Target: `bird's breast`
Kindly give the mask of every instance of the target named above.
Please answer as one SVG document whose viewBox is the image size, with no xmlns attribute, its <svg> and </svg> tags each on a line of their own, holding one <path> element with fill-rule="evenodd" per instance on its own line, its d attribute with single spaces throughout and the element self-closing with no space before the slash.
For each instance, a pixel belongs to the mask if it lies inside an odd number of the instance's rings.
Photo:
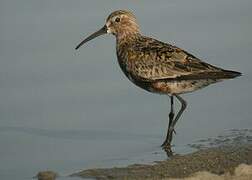
<svg viewBox="0 0 252 180">
<path fill-rule="evenodd" d="M 149 87 L 151 85 L 147 82 L 144 82 L 139 79 L 136 78 L 133 72 L 134 68 L 134 63 L 131 61 L 130 61 L 128 56 L 131 54 L 123 48 L 119 48 L 121 49 L 117 49 L 117 57 L 119 65 L 121 69 L 128 79 L 137 86 L 142 88 L 148 91 L 149 91 Z"/>
<path fill-rule="evenodd" d="M 127 51 L 123 51 L 123 49 L 119 48 L 121 49 L 117 49 L 117 58 L 119 65 L 121 69 L 128 78 L 133 82 L 134 82 L 134 80 L 131 75 L 130 66 L 131 66 L 129 61 L 128 58 L 128 53 Z"/>
</svg>

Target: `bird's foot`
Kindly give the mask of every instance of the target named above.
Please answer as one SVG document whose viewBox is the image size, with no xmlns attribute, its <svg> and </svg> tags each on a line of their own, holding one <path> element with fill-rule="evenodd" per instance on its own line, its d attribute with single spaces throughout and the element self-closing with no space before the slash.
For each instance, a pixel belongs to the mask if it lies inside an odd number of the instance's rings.
<svg viewBox="0 0 252 180">
<path fill-rule="evenodd" d="M 169 148 L 171 148 L 171 146 L 170 142 L 164 141 L 162 145 L 160 146 L 164 149 Z"/>
<path fill-rule="evenodd" d="M 168 157 L 171 157 L 173 154 L 171 147 L 171 144 L 170 143 L 165 141 L 161 146 L 162 148 L 166 153 Z"/>
</svg>

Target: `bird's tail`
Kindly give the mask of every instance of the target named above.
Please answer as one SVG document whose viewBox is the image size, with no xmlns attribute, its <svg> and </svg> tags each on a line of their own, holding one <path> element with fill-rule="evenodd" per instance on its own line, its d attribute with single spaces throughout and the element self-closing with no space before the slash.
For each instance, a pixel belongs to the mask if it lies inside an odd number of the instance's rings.
<svg viewBox="0 0 252 180">
<path fill-rule="evenodd" d="M 223 78 L 231 79 L 234 78 L 241 76 L 242 74 L 243 73 L 229 70 L 223 70 L 222 72 Z"/>
<path fill-rule="evenodd" d="M 220 80 L 223 79 L 232 79 L 234 78 L 242 75 L 242 73 L 234 71 L 229 70 L 219 69 L 219 71 L 207 72 L 202 72 L 194 74 L 188 75 L 180 76 L 176 78 L 164 79 L 163 80 L 173 81 L 184 80 L 193 80 L 210 79 Z"/>
</svg>

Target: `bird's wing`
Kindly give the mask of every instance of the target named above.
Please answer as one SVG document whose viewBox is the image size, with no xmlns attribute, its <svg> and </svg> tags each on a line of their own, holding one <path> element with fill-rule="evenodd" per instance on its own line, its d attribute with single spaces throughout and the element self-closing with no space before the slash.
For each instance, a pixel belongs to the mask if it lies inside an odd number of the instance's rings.
<svg viewBox="0 0 252 180">
<path fill-rule="evenodd" d="M 165 79 L 173 79 L 177 78 L 194 76 L 214 73 L 222 72 L 223 69 L 213 66 L 202 61 L 194 56 L 179 48 L 159 41 L 154 39 L 148 38 L 147 37 L 135 44 L 132 49 L 128 51 L 128 64 L 129 70 L 134 77 L 146 81 L 151 81 Z"/>
</svg>

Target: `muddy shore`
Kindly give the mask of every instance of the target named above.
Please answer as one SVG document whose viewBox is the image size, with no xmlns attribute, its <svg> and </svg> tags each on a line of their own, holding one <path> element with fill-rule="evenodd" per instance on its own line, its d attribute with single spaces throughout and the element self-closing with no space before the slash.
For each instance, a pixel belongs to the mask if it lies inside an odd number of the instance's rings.
<svg viewBox="0 0 252 180">
<path fill-rule="evenodd" d="M 185 155 L 176 155 L 171 158 L 163 161 L 157 162 L 152 165 L 136 164 L 125 167 L 119 167 L 100 169 L 89 169 L 70 175 L 73 176 L 78 176 L 84 178 L 107 179 L 155 179 L 178 178 L 184 178 L 190 176 L 195 173 L 201 171 L 207 171 L 218 175 L 229 174 L 233 174 L 236 167 L 241 164 L 245 164 L 252 165 L 252 145 L 241 145 L 239 146 L 227 146 L 217 147 L 199 150 L 193 153 Z"/>
</svg>

